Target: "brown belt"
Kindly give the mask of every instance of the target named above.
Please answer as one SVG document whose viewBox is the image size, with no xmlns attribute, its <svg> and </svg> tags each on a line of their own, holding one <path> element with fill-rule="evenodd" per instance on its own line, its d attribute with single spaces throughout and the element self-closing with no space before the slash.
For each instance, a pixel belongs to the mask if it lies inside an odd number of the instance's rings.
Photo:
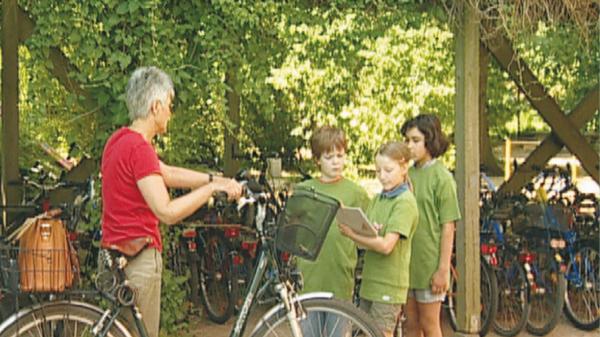
<svg viewBox="0 0 600 337">
<path fill-rule="evenodd" d="M 128 257 L 134 257 L 138 255 L 143 249 L 153 242 L 153 239 L 150 237 L 140 237 L 134 239 L 128 240 L 124 240 L 119 242 L 113 243 L 101 242 L 101 248 L 116 251 Z"/>
</svg>

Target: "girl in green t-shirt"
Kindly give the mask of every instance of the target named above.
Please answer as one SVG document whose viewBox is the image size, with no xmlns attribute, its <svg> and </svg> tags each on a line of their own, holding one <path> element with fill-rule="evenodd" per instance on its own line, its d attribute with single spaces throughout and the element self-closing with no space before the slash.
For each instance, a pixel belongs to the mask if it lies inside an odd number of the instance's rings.
<svg viewBox="0 0 600 337">
<path fill-rule="evenodd" d="M 339 299 L 351 302 L 354 286 L 354 271 L 357 261 L 357 251 L 356 244 L 346 237 L 342 236 L 335 223 L 330 226 L 319 255 L 315 261 L 311 261 L 298 258 L 297 265 L 303 276 L 304 284 L 302 293 L 323 291 L 332 293 Z M 320 173 L 320 177 L 304 181 L 299 185 L 309 187 L 338 199 L 344 205 L 366 209 L 369 199 L 365 190 L 353 182 L 343 177 L 343 170 L 345 165 L 347 144 L 344 132 L 337 128 L 329 126 L 323 126 L 314 131 L 310 141 L 313 158 L 318 166 Z M 304 337 L 316 337 L 324 335 L 338 337 L 345 336 L 349 327 L 346 320 L 334 314 L 320 313 L 309 313 L 308 318 L 301 326 Z"/>
<path fill-rule="evenodd" d="M 409 169 L 409 176 L 412 183 L 419 210 L 419 222 L 413 241 L 410 268 L 410 287 L 406 309 L 407 320 L 406 324 L 407 336 L 442 337 L 440 318 L 441 305 L 449 285 L 449 273 L 455 226 L 455 222 L 460 218 L 460 214 L 455 183 L 452 175 L 436 158 L 442 155 L 447 150 L 449 143 L 442 131 L 439 119 L 435 116 L 424 114 L 405 122 L 401 129 L 414 161 L 414 166 Z"/>
<path fill-rule="evenodd" d="M 369 219 L 378 229 L 378 235 L 372 237 L 360 235 L 344 224 L 339 224 L 340 232 L 367 249 L 365 256 L 360 293 L 360 307 L 369 314 L 380 327 L 386 337 L 393 335 L 403 303 L 406 303 L 409 284 L 409 272 L 412 238 L 418 222 L 418 211 L 416 201 L 410 189 L 407 177 L 410 157 L 410 151 L 404 143 L 398 142 L 390 142 L 380 147 L 376 157 L 376 174 L 383 187 L 383 191 L 374 198 L 369 205 L 366 214 Z"/>
</svg>

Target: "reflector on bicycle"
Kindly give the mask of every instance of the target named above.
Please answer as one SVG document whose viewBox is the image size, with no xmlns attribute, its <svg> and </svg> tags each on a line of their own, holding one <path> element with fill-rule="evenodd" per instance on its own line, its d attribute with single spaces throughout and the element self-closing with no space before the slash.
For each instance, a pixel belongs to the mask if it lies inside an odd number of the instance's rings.
<svg viewBox="0 0 600 337">
<path fill-rule="evenodd" d="M 284 209 L 279 216 L 277 224 L 278 226 L 275 241 L 278 249 L 309 260 L 315 260 L 319 253 L 327 233 L 340 205 L 338 200 L 325 194 L 317 192 L 313 189 L 298 187 L 287 201 Z"/>
</svg>

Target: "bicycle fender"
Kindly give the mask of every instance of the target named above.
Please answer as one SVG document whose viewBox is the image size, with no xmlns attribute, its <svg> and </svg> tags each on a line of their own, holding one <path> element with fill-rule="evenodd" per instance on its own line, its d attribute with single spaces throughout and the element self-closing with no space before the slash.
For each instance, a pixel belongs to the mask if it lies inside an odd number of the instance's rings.
<svg viewBox="0 0 600 337">
<path fill-rule="evenodd" d="M 294 302 L 295 302 L 313 299 L 334 299 L 334 294 L 330 292 L 311 292 L 307 293 L 301 295 L 294 298 Z M 268 311 L 261 317 L 250 335 L 254 334 L 260 327 L 268 321 L 270 317 L 274 315 L 280 310 L 284 309 L 284 303 L 279 303 Z"/>
<path fill-rule="evenodd" d="M 96 312 L 102 315 L 103 311 L 98 307 L 88 303 L 77 301 L 65 300 L 60 301 L 43 302 L 22 309 L 16 313 L 13 314 L 3 321 L 0 325 L 0 333 L 4 331 L 9 327 L 16 322 L 21 318 L 29 313 L 40 309 L 46 306 L 57 305 L 70 305 L 82 307 Z M 127 332 L 126 337 L 133 337 L 129 331 L 118 319 L 112 324 L 116 324 L 121 330 Z"/>
</svg>

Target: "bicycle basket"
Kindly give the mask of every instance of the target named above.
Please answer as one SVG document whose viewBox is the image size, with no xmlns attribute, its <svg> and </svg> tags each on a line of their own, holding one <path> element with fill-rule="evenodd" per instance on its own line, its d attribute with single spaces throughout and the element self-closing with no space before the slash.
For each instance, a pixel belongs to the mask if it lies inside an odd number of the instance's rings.
<svg viewBox="0 0 600 337">
<path fill-rule="evenodd" d="M 522 234 L 529 234 L 533 235 L 540 234 L 542 235 L 549 234 L 553 236 L 560 236 L 561 233 L 569 231 L 572 223 L 573 215 L 568 208 L 562 205 L 551 205 L 529 204 L 524 207 L 524 212 L 516 216 L 513 223 L 513 231 Z"/>
<path fill-rule="evenodd" d="M 340 205 L 339 201 L 334 198 L 311 189 L 299 187 L 287 201 L 284 209 L 279 216 L 277 223 L 278 227 L 275 240 L 276 246 L 279 250 L 285 251 L 305 259 L 313 261 L 317 258 L 330 226 L 335 216 Z"/>
</svg>

